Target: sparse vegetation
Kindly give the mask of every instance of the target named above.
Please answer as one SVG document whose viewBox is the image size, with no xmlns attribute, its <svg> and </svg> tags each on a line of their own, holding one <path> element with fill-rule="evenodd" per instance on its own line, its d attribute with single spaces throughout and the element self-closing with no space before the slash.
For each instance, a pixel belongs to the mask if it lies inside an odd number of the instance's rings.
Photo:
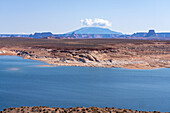
<svg viewBox="0 0 170 113">
<path fill-rule="evenodd" d="M 45 107 L 39 106 L 41 107 L 35 106 L 37 107 L 26 107 L 29 109 L 23 109 L 23 111 L 19 111 L 17 110 L 21 108 L 12 109 L 14 110 L 11 112 L 10 109 L 11 108 L 5 109 L 2 111 L 0 111 L 0 113 L 15 113 L 15 112 L 22 113 L 161 113 L 158 111 L 149 112 L 147 111 L 134 111 L 130 109 L 116 109 L 113 107 L 109 108 L 107 107 L 103 108 L 95 107 L 90 107 L 86 108 L 82 107 L 66 108 L 59 108 L 51 107 L 53 108 Z M 43 109 L 42 111 L 40 110 Z"/>
<path fill-rule="evenodd" d="M 48 63 L 56 65 L 75 66 L 79 66 L 102 67 L 119 67 L 137 69 L 142 69 L 165 68 L 170 68 L 170 41 L 164 41 L 142 40 L 138 40 L 116 39 L 42 39 L 20 38 L 0 38 L 0 55 L 11 55 L 10 52 L 15 55 L 30 59 L 43 61 Z M 5 53 L 6 50 L 9 53 Z"/>
</svg>

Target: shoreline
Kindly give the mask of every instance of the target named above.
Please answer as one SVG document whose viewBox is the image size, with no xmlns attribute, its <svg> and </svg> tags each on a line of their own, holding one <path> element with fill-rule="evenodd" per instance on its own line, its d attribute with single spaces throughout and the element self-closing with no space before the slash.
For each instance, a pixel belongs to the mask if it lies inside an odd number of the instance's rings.
<svg viewBox="0 0 170 113">
<path fill-rule="evenodd" d="M 61 40 L 39 39 L 16 38 L 4 38 L 0 40 L 2 44 L 0 48 L 0 55 L 4 55 L 19 56 L 25 59 L 29 59 L 46 62 L 48 64 L 56 66 L 71 66 L 94 67 L 115 68 L 138 69 L 149 69 L 166 68 L 170 68 L 170 41 L 161 41 L 141 40 L 137 40 L 105 39 L 106 40 L 100 39 L 91 39 L 93 40 L 84 39 L 80 40 L 76 39 L 72 40 L 66 39 Z"/>
<path fill-rule="evenodd" d="M 24 59 L 28 59 L 38 61 L 40 61 L 48 64 L 44 65 L 39 65 L 37 66 L 44 67 L 49 67 L 64 66 L 68 66 L 83 67 L 94 67 L 109 68 L 120 68 L 125 69 L 140 70 L 148 70 L 157 69 L 166 68 L 170 68 L 170 67 L 158 67 L 160 68 L 156 67 L 152 67 L 152 68 L 150 67 L 146 68 L 140 67 L 134 68 L 132 65 L 132 69 L 130 65 L 128 68 L 128 66 L 126 67 L 122 66 L 124 67 L 120 66 L 121 67 L 117 66 L 118 67 L 114 66 L 112 66 L 106 65 L 108 66 L 104 66 L 100 65 L 102 66 L 97 65 L 99 66 L 93 65 L 89 65 L 85 63 L 75 64 L 67 63 L 61 62 L 63 63 L 57 63 L 59 64 L 48 62 L 48 61 L 47 59 L 43 59 L 42 61 L 42 59 L 38 59 L 29 57 L 21 56 L 23 55 L 18 55 L 12 51 L 8 51 L 8 52 L 2 54 L 1 52 L 0 55 L 1 56 L 15 56 L 22 57 Z"/>
<path fill-rule="evenodd" d="M 106 113 L 142 113 L 140 112 L 145 113 L 162 113 L 158 111 L 141 111 L 128 109 L 124 109 L 111 107 L 103 107 L 105 108 L 97 107 L 72 107 L 66 108 L 54 107 L 38 106 L 29 107 L 27 106 L 23 107 L 23 106 L 21 107 L 16 107 L 4 108 L 2 112 L 1 110 L 0 113 L 16 113 L 14 112 L 21 113 L 25 112 L 28 113 L 36 113 L 34 112 L 43 113 L 70 113 L 70 112 L 75 113 L 101 113 L 99 112 Z"/>
<path fill-rule="evenodd" d="M 67 66 L 80 67 L 94 67 L 96 66 L 79 66 L 75 65 L 77 66 L 73 65 L 59 65 L 49 64 L 46 62 L 40 60 L 28 59 L 31 60 L 43 62 L 48 64 L 44 65 L 36 65 L 39 67 L 52 67 L 63 66 Z M 97 68 L 118 68 L 123 69 L 136 70 L 150 70 L 163 69 L 169 69 L 170 67 L 163 67 L 157 68 L 145 69 L 137 68 L 139 69 L 134 68 L 136 69 L 132 68 L 129 68 L 119 67 L 96 67 Z M 23 56 L 11 55 L 1 55 L 0 53 L 0 56 L 15 56 L 20 57 L 24 59 L 26 58 L 21 57 Z"/>
<path fill-rule="evenodd" d="M 19 57 L 24 58 L 22 59 L 27 59 L 38 61 L 43 62 L 48 64 L 44 65 L 37 65 L 40 67 L 50 67 L 63 66 L 68 66 L 81 67 L 94 67 L 107 68 L 119 68 L 126 69 L 139 70 L 149 70 L 156 69 L 167 68 L 167 67 L 153 68 L 146 69 L 144 68 L 133 68 L 119 67 L 103 66 L 89 66 L 81 65 L 67 64 L 50 64 L 47 62 L 40 60 L 37 59 L 37 60 L 36 59 L 26 58 L 22 56 L 18 56 Z M 16 56 L 18 55 L 2 54 L 4 55 L 0 54 L 0 56 Z"/>
</svg>

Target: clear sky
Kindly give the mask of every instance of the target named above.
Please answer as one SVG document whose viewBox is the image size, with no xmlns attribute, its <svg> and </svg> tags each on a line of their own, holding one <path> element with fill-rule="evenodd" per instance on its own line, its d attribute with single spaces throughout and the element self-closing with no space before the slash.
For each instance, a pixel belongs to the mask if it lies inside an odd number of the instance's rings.
<svg viewBox="0 0 170 113">
<path fill-rule="evenodd" d="M 87 18 L 89 19 L 93 19 L 97 18 L 107 20 L 113 24 L 109 28 L 113 30 L 124 33 L 132 33 L 140 31 L 147 31 L 150 29 L 154 29 L 158 32 L 162 32 L 170 31 L 170 0 L 0 0 L 0 33 L 30 33 L 46 31 L 50 31 L 54 33 L 63 33 L 77 29 L 82 27 L 80 21 Z"/>
</svg>

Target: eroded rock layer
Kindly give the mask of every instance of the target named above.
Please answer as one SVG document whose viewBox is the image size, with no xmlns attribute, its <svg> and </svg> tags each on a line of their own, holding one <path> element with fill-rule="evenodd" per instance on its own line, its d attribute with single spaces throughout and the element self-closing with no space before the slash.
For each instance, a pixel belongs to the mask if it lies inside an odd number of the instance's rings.
<svg viewBox="0 0 170 113">
<path fill-rule="evenodd" d="M 15 55 L 20 56 L 26 59 L 30 59 L 42 61 L 46 62 L 49 64 L 67 66 L 78 66 L 101 67 L 116 67 L 136 69 L 143 69 L 166 68 L 170 68 L 170 41 L 159 41 L 137 40 L 131 40 L 109 39 L 88 39 L 84 40 L 68 39 L 62 40 L 28 39 L 22 39 L 18 38 L 10 39 L 6 39 L 0 39 L 0 43 L 2 43 L 0 47 L 0 55 Z"/>
</svg>

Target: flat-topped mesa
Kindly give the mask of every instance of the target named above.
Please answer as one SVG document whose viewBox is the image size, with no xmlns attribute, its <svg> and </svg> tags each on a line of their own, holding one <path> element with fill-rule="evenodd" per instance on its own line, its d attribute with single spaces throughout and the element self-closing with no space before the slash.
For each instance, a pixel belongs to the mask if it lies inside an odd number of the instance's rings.
<svg viewBox="0 0 170 113">
<path fill-rule="evenodd" d="M 32 34 L 28 36 L 31 37 L 36 38 L 49 37 L 54 35 L 50 32 L 43 32 L 41 33 L 34 33 L 32 36 Z"/>
<path fill-rule="evenodd" d="M 147 37 L 156 37 L 157 36 L 155 32 L 155 30 L 149 30 L 149 31 L 146 36 Z"/>
<path fill-rule="evenodd" d="M 157 33 L 155 33 L 155 30 L 150 30 L 147 32 L 139 32 L 135 33 L 132 35 L 130 36 L 135 37 L 156 37 L 160 35 Z"/>
</svg>

